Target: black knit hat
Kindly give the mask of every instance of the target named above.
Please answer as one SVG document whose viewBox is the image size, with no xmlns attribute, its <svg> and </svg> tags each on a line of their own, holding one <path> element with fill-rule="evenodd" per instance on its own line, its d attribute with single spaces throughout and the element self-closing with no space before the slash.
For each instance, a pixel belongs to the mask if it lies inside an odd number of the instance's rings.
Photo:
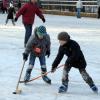
<svg viewBox="0 0 100 100">
<path fill-rule="evenodd" d="M 68 33 L 66 32 L 62 32 L 58 34 L 58 40 L 60 40 L 69 41 L 70 39 L 70 37 Z"/>
</svg>

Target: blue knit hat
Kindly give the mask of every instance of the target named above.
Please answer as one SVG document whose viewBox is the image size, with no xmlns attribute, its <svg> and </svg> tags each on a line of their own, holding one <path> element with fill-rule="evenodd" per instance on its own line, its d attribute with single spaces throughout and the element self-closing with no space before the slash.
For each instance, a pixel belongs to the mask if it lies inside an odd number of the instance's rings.
<svg viewBox="0 0 100 100">
<path fill-rule="evenodd" d="M 37 35 L 42 36 L 44 36 L 46 34 L 46 30 L 45 26 L 42 26 L 42 25 L 38 27 L 37 30 Z"/>
</svg>

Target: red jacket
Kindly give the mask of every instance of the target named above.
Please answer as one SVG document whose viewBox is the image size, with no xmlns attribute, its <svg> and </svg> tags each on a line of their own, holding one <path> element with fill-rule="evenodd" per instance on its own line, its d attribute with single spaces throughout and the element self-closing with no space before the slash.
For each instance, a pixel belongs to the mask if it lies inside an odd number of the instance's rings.
<svg viewBox="0 0 100 100">
<path fill-rule="evenodd" d="M 35 14 L 41 18 L 42 20 L 44 17 L 38 6 L 35 4 L 30 3 L 26 3 L 22 8 L 20 8 L 16 15 L 16 19 L 17 18 L 22 15 L 22 20 L 24 24 L 33 24 L 34 23 L 35 15 Z"/>
</svg>

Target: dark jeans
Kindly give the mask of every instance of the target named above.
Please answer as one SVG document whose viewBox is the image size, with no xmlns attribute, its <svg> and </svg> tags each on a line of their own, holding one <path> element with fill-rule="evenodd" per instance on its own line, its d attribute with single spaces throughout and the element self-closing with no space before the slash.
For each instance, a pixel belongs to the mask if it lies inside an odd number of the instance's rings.
<svg viewBox="0 0 100 100">
<path fill-rule="evenodd" d="M 38 57 L 40 62 L 42 73 L 45 73 L 47 71 L 46 66 L 46 62 L 45 55 L 42 55 Z M 32 52 L 30 55 L 29 62 L 29 66 L 27 70 L 30 69 L 32 70 L 34 66 L 36 57 Z"/>
<path fill-rule="evenodd" d="M 33 65 L 34 66 L 35 61 L 36 57 L 32 52 L 30 55 L 29 61 L 29 65 Z M 43 55 L 39 57 L 38 56 L 40 63 L 41 66 L 46 65 L 46 63 L 45 54 L 43 57 Z"/>
<path fill-rule="evenodd" d="M 25 34 L 24 45 L 26 48 L 26 45 L 32 33 L 32 25 L 31 24 L 27 25 L 24 24 L 25 30 Z"/>
<path fill-rule="evenodd" d="M 77 14 L 76 12 L 77 18 L 81 18 L 81 8 L 77 8 Z"/>
<path fill-rule="evenodd" d="M 30 54 L 29 63 L 29 67 L 27 68 L 25 77 L 28 75 L 26 74 L 31 74 L 33 68 L 35 63 L 36 56 L 32 53 Z M 38 57 L 40 62 L 41 68 L 41 73 L 43 76 L 42 75 L 42 79 L 45 75 L 42 74 L 45 74 L 47 71 L 46 62 L 45 55 L 42 55 Z"/>
</svg>

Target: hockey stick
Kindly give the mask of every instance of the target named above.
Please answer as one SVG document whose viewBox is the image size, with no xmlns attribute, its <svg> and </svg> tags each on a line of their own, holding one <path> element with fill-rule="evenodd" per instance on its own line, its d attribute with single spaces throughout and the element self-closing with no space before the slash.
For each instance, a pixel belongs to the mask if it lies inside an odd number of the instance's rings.
<svg viewBox="0 0 100 100">
<path fill-rule="evenodd" d="M 30 80 L 26 82 L 24 81 L 19 81 L 19 83 L 27 83 L 35 80 L 40 78 L 44 75 L 46 75 L 52 72 L 50 71 L 48 72 L 47 72 L 44 74 L 38 76 L 34 78 L 33 78 Z M 57 69 L 64 66 L 65 65 L 61 65 L 57 67 Z"/>
<path fill-rule="evenodd" d="M 15 94 L 20 94 L 21 92 L 21 90 L 19 90 L 19 85 L 22 74 L 24 67 L 25 63 L 25 59 L 23 62 L 23 64 L 20 74 L 16 88 L 15 92 L 12 93 Z"/>
</svg>

